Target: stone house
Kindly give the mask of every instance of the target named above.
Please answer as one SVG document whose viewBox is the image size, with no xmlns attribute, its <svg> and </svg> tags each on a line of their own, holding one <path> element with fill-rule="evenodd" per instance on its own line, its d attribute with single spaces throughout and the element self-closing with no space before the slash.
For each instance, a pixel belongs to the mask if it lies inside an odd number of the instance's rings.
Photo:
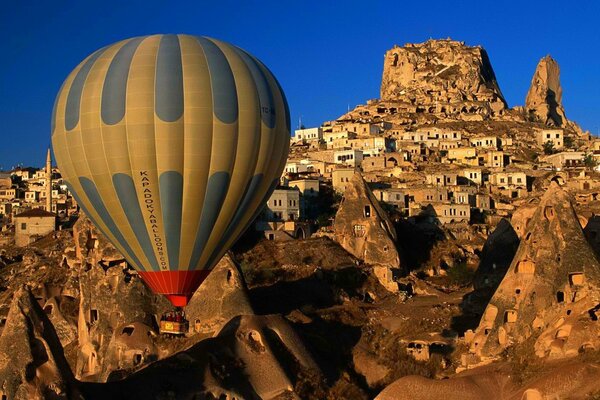
<svg viewBox="0 0 600 400">
<path fill-rule="evenodd" d="M 319 195 L 319 179 L 299 179 L 297 180 L 293 180 L 289 181 L 288 185 L 290 188 L 294 188 L 298 189 L 300 193 L 304 196 L 309 197 L 315 197 Z"/>
<path fill-rule="evenodd" d="M 562 129 L 540 129 L 536 131 L 536 140 L 539 146 L 543 146 L 545 143 L 550 142 L 553 144 L 554 149 L 558 150 L 564 148 L 564 133 Z"/>
<path fill-rule="evenodd" d="M 426 174 L 426 183 L 430 185 L 439 186 L 455 186 L 459 183 L 457 183 L 458 174 L 454 173 L 443 173 L 440 172 L 436 173 Z"/>
<path fill-rule="evenodd" d="M 431 205 L 435 211 L 436 216 L 440 223 L 444 224 L 456 222 L 469 222 L 471 215 L 471 208 L 469 204 L 443 203 L 431 203 Z"/>
<path fill-rule="evenodd" d="M 543 160 L 544 161 L 552 165 L 555 169 L 567 168 L 580 167 L 584 165 L 585 153 L 576 151 L 569 152 L 562 152 L 546 156 Z"/>
<path fill-rule="evenodd" d="M 279 188 L 274 190 L 266 205 L 264 214 L 267 221 L 292 221 L 300 219 L 300 191 L 295 188 Z"/>
<path fill-rule="evenodd" d="M 478 137 L 474 137 L 469 140 L 471 145 L 471 146 L 479 148 L 488 149 L 498 149 L 500 146 L 500 139 L 495 136 L 480 136 Z"/>
<path fill-rule="evenodd" d="M 33 242 L 36 238 L 47 235 L 55 230 L 56 226 L 56 215 L 41 209 L 30 209 L 32 210 L 25 211 L 14 216 L 15 232 L 15 241 L 17 246 L 26 246 Z"/>
<path fill-rule="evenodd" d="M 465 165 L 478 166 L 479 164 L 477 156 L 477 149 L 470 147 L 458 147 L 460 148 L 448 149 L 446 160 L 451 163 L 456 163 Z"/>
<path fill-rule="evenodd" d="M 483 182 L 483 173 L 482 169 L 478 168 L 465 168 L 460 171 L 460 174 L 470 182 L 474 183 L 477 185 L 481 185 Z"/>
<path fill-rule="evenodd" d="M 301 142 L 306 143 L 313 142 L 317 142 L 323 139 L 323 129 L 320 127 L 316 127 L 314 128 L 308 128 L 295 130 L 293 139 L 291 140 L 294 142 Z"/>
<path fill-rule="evenodd" d="M 503 151 L 497 150 L 492 150 L 485 153 L 479 157 L 479 165 L 484 166 L 490 168 L 502 168 L 508 164 L 506 157 Z"/>
<path fill-rule="evenodd" d="M 355 168 L 337 168 L 332 171 L 332 185 L 334 190 L 339 193 L 344 193 L 347 187 L 355 172 Z"/>
<path fill-rule="evenodd" d="M 337 164 L 343 164 L 348 165 L 354 167 L 359 167 L 363 159 L 363 152 L 360 150 L 352 149 L 350 150 L 343 150 L 334 152 L 334 162 Z"/>
</svg>

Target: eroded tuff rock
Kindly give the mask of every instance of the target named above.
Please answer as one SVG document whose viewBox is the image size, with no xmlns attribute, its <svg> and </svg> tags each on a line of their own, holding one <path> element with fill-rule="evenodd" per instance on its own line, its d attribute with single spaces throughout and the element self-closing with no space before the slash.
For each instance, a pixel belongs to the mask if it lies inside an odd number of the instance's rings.
<svg viewBox="0 0 600 400">
<path fill-rule="evenodd" d="M 531 120 L 543 123 L 547 125 L 561 127 L 565 125 L 567 121 L 562 103 L 562 89 L 560 83 L 560 69 L 558 64 L 549 54 L 540 60 L 536 68 L 529 90 L 527 94 L 525 107 Z"/>
<path fill-rule="evenodd" d="M 54 328 L 30 291 L 24 287 L 16 292 L 9 311 L 5 327 L 0 338 L 0 395 L 4 398 L 14 400 L 56 399 L 76 399 L 80 398 L 73 386 L 74 380 L 68 364 L 64 356 L 62 347 Z"/>
<path fill-rule="evenodd" d="M 395 230 L 389 218 L 378 202 L 360 174 L 356 172 L 353 176 L 348 187 L 344 193 L 344 197 L 336 214 L 334 224 L 334 238 L 345 250 L 366 263 L 373 265 L 375 274 L 384 287 L 389 290 L 397 290 L 398 286 L 392 280 L 392 270 L 400 268 L 400 259 L 395 244 L 397 238 Z"/>
<path fill-rule="evenodd" d="M 504 277 L 513 259 L 519 245 L 519 238 L 509 221 L 503 218 L 497 225 L 493 232 L 488 237 L 483 247 L 480 257 L 480 262 L 473 279 L 473 284 L 474 290 L 469 296 L 469 307 L 471 311 L 477 314 L 481 314 L 484 310 L 485 306 Z"/>
<path fill-rule="evenodd" d="M 212 335 L 217 333 L 229 321 L 234 317 L 240 315 L 249 315 L 254 314 L 248 295 L 246 285 L 238 268 L 228 254 L 221 259 L 207 278 L 193 295 L 186 309 L 186 313 L 195 332 Z"/>
<path fill-rule="evenodd" d="M 470 341 L 470 351 L 483 358 L 497 356 L 506 348 L 520 344 L 530 338 L 535 342 L 535 352 L 538 357 L 557 358 L 573 356 L 588 350 L 600 348 L 598 316 L 600 312 L 600 265 L 585 237 L 568 195 L 553 181 L 527 226 L 527 231 L 505 276 L 486 309 L 479 325 Z"/>
<path fill-rule="evenodd" d="M 136 398 L 179 399 L 206 398 L 253 399 L 298 398 L 294 388 L 297 381 L 304 372 L 312 371 L 317 377 L 322 373 L 299 337 L 281 315 L 255 316 L 237 316 L 229 322 L 216 337 L 203 340 L 192 347 L 163 360 L 157 362 L 119 382 L 110 382 L 103 385 L 83 386 L 82 391 L 88 399 L 125 399 Z"/>
<path fill-rule="evenodd" d="M 564 365 L 542 374 L 537 379 L 528 382 L 521 386 L 515 383 L 513 372 L 509 370 L 481 368 L 477 370 L 469 371 L 447 379 L 440 380 L 411 375 L 399 379 L 387 387 L 374 400 L 523 400 L 560 399 L 564 398 L 575 399 L 588 399 L 590 394 L 600 389 L 600 383 L 598 379 L 599 367 L 591 363 L 573 362 Z"/>
<path fill-rule="evenodd" d="M 431 107 L 442 107 L 446 110 L 433 110 L 439 112 L 474 113 L 484 109 L 489 116 L 507 108 L 486 51 L 480 46 L 474 47 L 468 46 L 461 42 L 448 39 L 446 40 L 431 40 L 418 44 L 407 44 L 403 47 L 395 47 L 385 53 L 384 66 L 380 95 L 382 101 L 395 101 L 424 107 L 424 112 Z"/>
<path fill-rule="evenodd" d="M 96 381 L 106 381 L 113 372 L 139 367 L 146 363 L 167 355 L 166 351 L 161 352 L 154 342 L 156 334 L 156 317 L 169 307 L 168 302 L 160 296 L 153 294 L 138 276 L 136 272 L 129 267 L 118 250 L 99 232 L 82 212 L 73 229 L 75 246 L 65 252 L 65 262 L 77 271 L 79 290 L 79 306 L 77 328 L 78 351 L 75 372 L 77 379 Z"/>
</svg>

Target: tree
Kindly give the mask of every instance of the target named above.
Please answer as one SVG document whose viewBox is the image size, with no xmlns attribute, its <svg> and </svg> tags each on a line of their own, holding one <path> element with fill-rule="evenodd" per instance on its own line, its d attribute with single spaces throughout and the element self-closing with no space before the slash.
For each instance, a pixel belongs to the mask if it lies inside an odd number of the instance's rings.
<svg viewBox="0 0 600 400">
<path fill-rule="evenodd" d="M 544 154 L 547 155 L 554 154 L 555 152 L 554 144 L 552 141 L 548 141 L 544 143 L 543 148 Z"/>
<path fill-rule="evenodd" d="M 585 154 L 583 162 L 586 168 L 591 169 L 589 170 L 595 169 L 598 164 L 598 162 L 593 156 L 591 153 Z"/>
<path fill-rule="evenodd" d="M 564 144 L 566 148 L 573 148 L 574 142 L 572 137 L 570 136 L 565 136 L 564 139 Z"/>
</svg>

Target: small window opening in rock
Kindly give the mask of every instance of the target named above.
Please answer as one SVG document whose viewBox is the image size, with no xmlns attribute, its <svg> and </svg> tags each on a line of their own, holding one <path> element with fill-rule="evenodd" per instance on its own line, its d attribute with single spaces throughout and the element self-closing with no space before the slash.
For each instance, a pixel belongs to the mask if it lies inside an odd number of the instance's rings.
<svg viewBox="0 0 600 400">
<path fill-rule="evenodd" d="M 557 299 L 558 303 L 563 303 L 565 299 L 565 297 L 564 292 L 560 291 L 558 291 L 556 297 L 557 295 Z"/>
<path fill-rule="evenodd" d="M 505 313 L 504 318 L 504 322 L 507 323 L 512 323 L 516 322 L 517 318 L 517 312 L 514 310 L 507 310 Z"/>
<path fill-rule="evenodd" d="M 529 240 L 531 236 L 531 232 L 529 232 L 530 233 L 527 233 L 526 238 L 527 242 Z"/>
<path fill-rule="evenodd" d="M 580 286 L 584 284 L 585 277 L 583 273 L 579 272 L 574 272 L 576 273 L 570 273 L 569 276 L 569 282 L 571 286 Z"/>
<path fill-rule="evenodd" d="M 48 315 L 52 314 L 53 308 L 53 306 L 52 305 L 48 305 L 44 307 L 44 312 Z"/>
<path fill-rule="evenodd" d="M 566 312 L 566 315 L 570 315 L 571 314 L 571 310 L 569 308 Z"/>
<path fill-rule="evenodd" d="M 491 329 L 486 328 L 484 331 L 484 334 L 487 335 L 490 333 Z"/>
<path fill-rule="evenodd" d="M 98 310 L 94 309 L 91 309 L 90 312 L 90 323 L 93 323 L 97 321 L 98 319 Z"/>
<path fill-rule="evenodd" d="M 371 215 L 371 209 L 369 205 L 366 205 L 364 208 L 364 216 L 366 217 L 370 217 Z"/>
<path fill-rule="evenodd" d="M 134 355 L 134 361 L 133 359 L 134 365 L 139 365 L 141 363 L 142 359 L 142 355 L 138 353 Z"/>
<path fill-rule="evenodd" d="M 521 289 L 518 289 L 518 287 L 515 291 L 515 292 L 517 295 L 521 293 Z"/>
<path fill-rule="evenodd" d="M 134 331 L 134 327 L 132 326 L 126 326 L 128 327 L 124 327 L 122 331 L 122 334 L 126 335 L 131 336 L 131 335 Z"/>
</svg>

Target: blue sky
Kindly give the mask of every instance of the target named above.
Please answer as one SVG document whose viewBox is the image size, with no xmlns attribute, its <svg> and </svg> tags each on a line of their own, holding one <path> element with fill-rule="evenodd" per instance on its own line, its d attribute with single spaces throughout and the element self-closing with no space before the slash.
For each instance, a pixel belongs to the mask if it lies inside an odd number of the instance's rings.
<svg viewBox="0 0 600 400">
<path fill-rule="evenodd" d="M 510 106 L 522 105 L 536 65 L 541 57 L 549 53 L 560 63 L 563 101 L 568 117 L 596 134 L 600 131 L 600 33 L 598 21 L 600 2 L 584 1 L 566 3 L 555 1 L 486 2 L 416 1 L 275 1 L 178 1 L 156 0 L 134 1 L 102 1 L 3 1 L 0 5 L 0 42 L 2 49 L 0 69 L 0 128 L 4 142 L 0 149 L 0 168 L 7 169 L 20 162 L 29 165 L 42 165 L 49 140 L 50 116 L 55 94 L 66 76 L 82 59 L 100 47 L 128 37 L 156 33 L 185 33 L 214 37 L 238 45 L 261 59 L 279 79 L 289 100 L 294 129 L 300 116 L 305 125 L 310 126 L 338 117 L 348 108 L 378 96 L 384 52 L 394 45 L 449 37 L 486 48 L 502 90 Z"/>
</svg>

